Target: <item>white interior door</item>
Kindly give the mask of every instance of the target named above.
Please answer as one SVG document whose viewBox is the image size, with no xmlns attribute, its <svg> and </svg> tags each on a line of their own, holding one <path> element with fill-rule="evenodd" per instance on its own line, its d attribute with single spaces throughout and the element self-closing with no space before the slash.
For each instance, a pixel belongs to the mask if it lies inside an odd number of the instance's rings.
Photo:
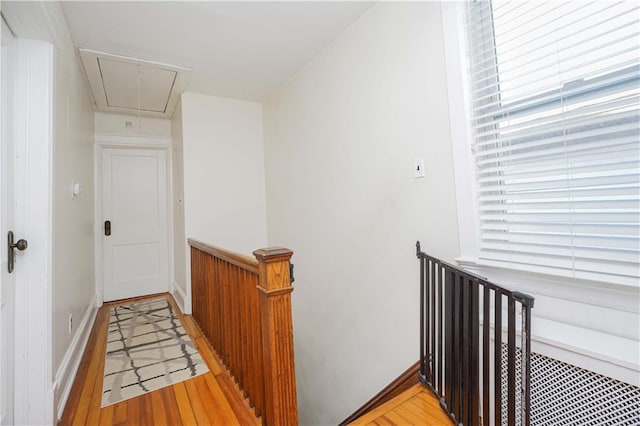
<svg viewBox="0 0 640 426">
<path fill-rule="evenodd" d="M 7 235 L 9 231 L 14 229 L 14 213 L 15 209 L 14 190 L 14 154 L 13 119 L 16 58 L 16 41 L 4 21 L 0 19 L 2 27 L 1 31 L 0 76 L 1 83 L 0 130 L 0 237 L 1 241 L 0 290 L 0 424 L 9 425 L 14 423 L 14 348 L 15 285 L 15 274 L 8 274 L 8 249 Z"/>
<path fill-rule="evenodd" d="M 109 301 L 169 291 L 168 223 L 167 204 L 168 195 L 166 155 L 164 150 L 104 149 L 102 153 L 103 264 L 103 301 Z"/>
</svg>

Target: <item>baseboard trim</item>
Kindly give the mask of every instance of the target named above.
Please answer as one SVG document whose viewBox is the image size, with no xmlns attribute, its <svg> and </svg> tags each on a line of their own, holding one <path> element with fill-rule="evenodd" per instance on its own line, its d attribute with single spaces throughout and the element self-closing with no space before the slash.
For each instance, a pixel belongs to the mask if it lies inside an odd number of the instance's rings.
<svg viewBox="0 0 640 426">
<path fill-rule="evenodd" d="M 55 412 L 55 418 L 59 421 L 62 415 L 83 355 L 97 314 L 96 298 L 93 298 L 85 313 L 79 325 L 76 333 L 57 371 L 53 387 L 53 392 Z"/>
<path fill-rule="evenodd" d="M 171 293 L 173 296 L 176 303 L 183 313 L 185 312 L 185 305 L 186 295 L 184 290 L 174 281 L 172 283 L 172 289 Z"/>
<path fill-rule="evenodd" d="M 418 374 L 420 363 L 418 361 L 406 370 L 397 378 L 388 385 L 371 399 L 342 422 L 341 422 L 339 426 L 345 426 L 388 401 L 399 395 L 414 385 L 419 383 Z"/>
</svg>

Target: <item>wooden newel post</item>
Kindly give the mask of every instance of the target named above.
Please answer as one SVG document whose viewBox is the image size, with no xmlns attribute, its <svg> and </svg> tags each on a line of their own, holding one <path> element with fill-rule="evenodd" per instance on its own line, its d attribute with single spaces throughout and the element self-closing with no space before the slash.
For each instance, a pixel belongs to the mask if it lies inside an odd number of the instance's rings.
<svg viewBox="0 0 640 426">
<path fill-rule="evenodd" d="M 289 260 L 293 254 L 291 250 L 284 248 L 267 248 L 257 250 L 253 252 L 259 263 L 259 285 L 262 337 L 262 350 L 264 374 L 264 406 L 263 425 L 272 426 L 298 425 L 292 320 L 291 301 L 291 293 L 293 289 L 290 280 Z"/>
</svg>

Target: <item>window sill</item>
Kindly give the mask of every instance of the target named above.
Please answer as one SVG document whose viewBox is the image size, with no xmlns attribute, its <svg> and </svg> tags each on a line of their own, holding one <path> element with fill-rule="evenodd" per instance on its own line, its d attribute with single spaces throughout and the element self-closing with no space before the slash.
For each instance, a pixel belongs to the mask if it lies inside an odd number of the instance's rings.
<svg viewBox="0 0 640 426">
<path fill-rule="evenodd" d="M 529 291 L 549 296 L 562 298 L 573 301 L 619 310 L 636 313 L 640 313 L 640 286 L 634 286 L 593 281 L 517 270 L 499 266 L 483 264 L 476 257 L 463 256 L 455 259 L 456 263 L 461 267 L 483 277 L 487 278 L 508 289 L 525 292 Z"/>
</svg>

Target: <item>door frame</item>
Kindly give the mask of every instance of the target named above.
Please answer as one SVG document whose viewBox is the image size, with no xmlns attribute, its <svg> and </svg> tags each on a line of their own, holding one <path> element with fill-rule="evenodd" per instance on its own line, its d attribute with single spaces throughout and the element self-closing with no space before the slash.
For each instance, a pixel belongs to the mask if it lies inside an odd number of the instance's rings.
<svg viewBox="0 0 640 426">
<path fill-rule="evenodd" d="M 15 274 L 8 275 L 8 242 L 4 237 L 9 230 L 15 231 L 15 170 L 14 157 L 13 138 L 15 123 L 13 119 L 14 103 L 14 89 L 18 77 L 17 56 L 17 38 L 13 34 L 4 19 L 0 19 L 2 30 L 0 37 L 3 43 L 0 61 L 0 202 L 0 228 L 2 236 L 0 262 L 0 325 L 0 376 L 0 407 L 0 425 L 8 425 L 14 423 L 15 361 L 15 346 L 14 342 L 15 328 Z M 2 323 L 8 314 L 10 324 Z M 7 42 L 7 36 L 12 39 Z M 7 167 L 12 172 L 2 168 Z M 5 35 L 5 28 L 9 34 Z M 2 394 L 5 389 L 7 394 Z M 2 192 L 7 189 L 7 193 Z"/>
<path fill-rule="evenodd" d="M 102 185 L 102 157 L 104 149 L 160 150 L 165 152 L 167 188 L 167 240 L 168 272 L 167 280 L 168 284 L 167 292 L 173 292 L 174 260 L 173 252 L 174 248 L 173 223 L 173 203 L 172 146 L 172 139 L 168 137 L 126 136 L 118 134 L 102 133 L 94 133 L 94 162 L 95 166 L 94 177 L 95 200 L 94 209 L 95 262 L 96 304 L 99 308 L 104 302 L 103 286 L 104 282 L 103 248 Z"/>
<path fill-rule="evenodd" d="M 15 272 L 14 399 L 14 423 L 19 424 L 53 424 L 52 322 L 53 232 L 53 156 L 54 131 L 53 122 L 55 76 L 54 72 L 55 56 L 54 46 L 46 42 L 16 37 L 17 45 L 17 71 L 14 131 L 16 160 L 15 167 L 15 218 L 14 225 L 17 238 L 26 238 L 29 244 L 27 251 L 19 256 Z M 11 30 L 12 20 L 4 19 Z"/>
</svg>

